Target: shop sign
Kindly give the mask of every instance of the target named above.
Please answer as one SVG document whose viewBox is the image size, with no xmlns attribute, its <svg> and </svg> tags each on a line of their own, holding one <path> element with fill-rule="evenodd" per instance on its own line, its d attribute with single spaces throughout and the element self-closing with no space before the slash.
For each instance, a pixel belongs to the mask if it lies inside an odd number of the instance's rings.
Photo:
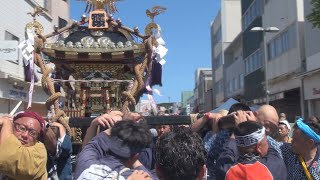
<svg viewBox="0 0 320 180">
<path fill-rule="evenodd" d="M 27 93 L 19 91 L 13 90 L 9 90 L 9 96 L 10 98 L 25 99 L 27 97 Z"/>
<path fill-rule="evenodd" d="M 8 40 L 4 40 L 6 41 L 0 41 L 0 58 L 3 60 L 17 61 L 18 59 L 18 41 Z"/>
<path fill-rule="evenodd" d="M 278 93 L 270 96 L 270 101 L 272 101 L 279 100 L 284 98 L 284 93 L 282 92 L 280 93 Z"/>
</svg>

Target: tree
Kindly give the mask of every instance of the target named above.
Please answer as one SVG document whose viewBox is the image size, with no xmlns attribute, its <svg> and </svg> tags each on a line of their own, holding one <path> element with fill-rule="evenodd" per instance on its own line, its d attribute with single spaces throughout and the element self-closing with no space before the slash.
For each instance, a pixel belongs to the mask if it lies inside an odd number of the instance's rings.
<svg viewBox="0 0 320 180">
<path fill-rule="evenodd" d="M 320 28 L 320 0 L 311 0 L 311 4 L 313 7 L 312 12 L 308 15 L 307 16 L 307 20 L 311 22 L 313 24 L 313 28 L 314 27 Z"/>
</svg>

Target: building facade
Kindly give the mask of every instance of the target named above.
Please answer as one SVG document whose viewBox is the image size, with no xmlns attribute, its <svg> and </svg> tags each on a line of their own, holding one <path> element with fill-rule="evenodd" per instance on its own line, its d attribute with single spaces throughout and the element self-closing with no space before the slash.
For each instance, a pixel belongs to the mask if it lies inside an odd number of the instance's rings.
<svg viewBox="0 0 320 180">
<path fill-rule="evenodd" d="M 193 96 L 194 92 L 193 94 L 193 91 L 182 91 L 181 96 L 181 110 L 182 114 L 187 114 L 187 107 L 188 109 L 189 114 L 190 112 L 190 104 L 188 104 L 188 99 Z"/>
<path fill-rule="evenodd" d="M 224 93 L 224 67 L 223 67 L 225 59 L 224 55 L 224 51 L 239 33 L 241 30 L 241 2 L 236 0 L 221 0 L 221 6 L 220 10 L 211 25 L 211 34 L 212 60 L 213 82 L 213 106 L 217 107 L 223 103 L 225 94 Z"/>
<path fill-rule="evenodd" d="M 26 39 L 25 32 L 25 28 L 26 24 L 32 21 L 32 17 L 26 13 L 29 12 L 34 12 L 34 8 L 37 6 L 48 8 L 48 12 L 43 13 L 43 15 L 36 17 L 37 21 L 44 27 L 43 35 L 47 34 L 53 31 L 53 26 L 56 25 L 58 26 L 60 21 L 64 19 L 69 19 L 69 1 L 61 0 L 27 0 L 23 1 L 0 1 L 0 19 L 2 26 L 0 26 L 0 48 L 10 48 L 12 51 L 5 56 L 1 54 L 0 59 L 1 63 L 0 70 L 0 113 L 9 113 L 20 100 L 24 102 L 18 110 L 24 110 L 27 106 L 29 88 L 30 84 L 24 81 L 24 72 L 22 56 L 17 47 L 19 43 Z M 34 110 L 44 115 L 46 114 L 46 108 L 44 104 L 48 97 L 42 89 L 40 82 L 37 82 L 35 86 L 33 94 L 33 101 L 31 110 Z M 35 68 L 36 74 L 39 80 L 41 79 L 40 68 Z"/>
<path fill-rule="evenodd" d="M 303 115 L 301 109 L 303 106 L 301 102 L 303 102 L 301 94 L 302 93 L 301 86 L 301 81 L 295 76 L 305 70 L 302 68 L 305 60 L 304 35 L 304 15 L 303 0 L 284 0 L 280 1 L 274 0 L 270 0 L 264 5 L 263 22 L 263 27 L 276 27 L 280 30 L 276 33 L 265 33 L 265 37 L 267 50 L 267 64 L 268 68 L 266 73 L 268 82 L 268 88 L 270 100 L 270 104 L 272 105 L 280 112 L 286 113 L 288 120 L 294 122 L 294 117 Z"/>
<path fill-rule="evenodd" d="M 194 106 L 195 100 L 194 95 L 192 96 L 187 100 L 186 111 L 186 115 L 189 115 L 191 113 L 196 113 L 195 110 L 195 104 Z"/>
<path fill-rule="evenodd" d="M 306 20 L 304 25 L 305 29 L 305 44 L 306 66 L 306 72 L 302 73 L 300 76 L 304 93 L 303 93 L 306 104 L 306 110 L 305 117 L 314 116 L 320 117 L 320 48 L 319 44 L 320 40 L 320 28 L 313 28 L 312 24 Z M 304 0 L 304 15 L 306 16 L 310 14 L 312 10 L 311 0 Z"/>
<path fill-rule="evenodd" d="M 301 83 L 295 76 L 303 71 L 303 63 L 305 58 L 304 43 L 304 27 L 303 0 L 285 0 L 281 1 L 273 0 L 241 0 L 242 10 L 242 43 L 244 66 L 244 93 L 245 101 L 249 104 L 265 104 L 267 99 L 267 93 L 269 98 L 269 103 L 275 107 L 279 112 L 283 112 L 287 114 L 288 119 L 293 120 L 295 116 L 302 116 L 301 109 L 303 109 Z M 279 29 L 277 32 L 262 31 L 258 32 L 251 31 L 255 27 L 261 27 L 265 30 L 270 27 L 275 27 Z"/>
<path fill-rule="evenodd" d="M 265 82 L 265 78 L 263 66 L 263 32 L 253 32 L 249 31 L 254 27 L 263 27 L 262 21 L 263 7 L 264 0 L 241 0 L 242 21 L 242 40 L 243 58 L 245 66 L 244 81 L 244 93 L 245 99 L 248 104 L 255 104 L 259 103 L 257 100 L 265 95 L 265 91 L 264 87 L 263 82 Z"/>
<path fill-rule="evenodd" d="M 240 33 L 224 52 L 225 61 L 224 68 L 224 75 L 225 85 L 224 83 L 225 100 L 232 98 L 240 102 L 244 101 L 244 81 L 245 65 L 242 56 L 242 34 Z"/>
<path fill-rule="evenodd" d="M 195 77 L 195 82 L 194 97 L 194 101 L 195 111 L 198 112 L 207 112 L 212 110 L 213 109 L 212 100 L 212 70 L 209 68 L 199 68 L 196 70 Z"/>
</svg>

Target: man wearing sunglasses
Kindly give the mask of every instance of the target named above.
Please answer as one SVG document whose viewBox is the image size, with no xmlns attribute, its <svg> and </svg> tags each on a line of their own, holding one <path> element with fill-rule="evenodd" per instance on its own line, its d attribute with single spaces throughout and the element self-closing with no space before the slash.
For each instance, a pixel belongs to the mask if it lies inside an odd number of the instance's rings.
<svg viewBox="0 0 320 180">
<path fill-rule="evenodd" d="M 47 179 L 46 165 L 47 159 L 47 155 L 45 147 L 39 140 L 45 128 L 45 120 L 38 114 L 34 112 L 29 111 L 25 112 L 21 112 L 15 115 L 13 118 L 9 116 L 4 116 L 0 117 L 0 179 Z"/>
</svg>

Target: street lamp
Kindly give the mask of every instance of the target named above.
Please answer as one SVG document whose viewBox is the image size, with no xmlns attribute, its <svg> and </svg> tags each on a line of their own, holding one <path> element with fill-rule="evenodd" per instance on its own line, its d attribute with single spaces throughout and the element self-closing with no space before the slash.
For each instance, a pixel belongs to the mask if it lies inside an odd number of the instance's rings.
<svg viewBox="0 0 320 180">
<path fill-rule="evenodd" d="M 263 40 L 264 52 L 264 56 L 265 74 L 265 88 L 266 104 L 269 104 L 269 93 L 268 80 L 267 73 L 268 67 L 267 62 L 268 64 L 267 45 L 266 38 L 265 34 L 268 33 L 275 33 L 279 32 L 279 28 L 275 27 L 265 27 L 267 28 L 259 27 L 254 27 L 249 31 L 254 32 L 263 32 Z"/>
<path fill-rule="evenodd" d="M 262 32 L 260 31 L 265 32 L 276 33 L 280 30 L 276 27 L 269 27 L 265 28 L 261 27 L 254 27 L 249 31 L 254 32 Z"/>
</svg>

